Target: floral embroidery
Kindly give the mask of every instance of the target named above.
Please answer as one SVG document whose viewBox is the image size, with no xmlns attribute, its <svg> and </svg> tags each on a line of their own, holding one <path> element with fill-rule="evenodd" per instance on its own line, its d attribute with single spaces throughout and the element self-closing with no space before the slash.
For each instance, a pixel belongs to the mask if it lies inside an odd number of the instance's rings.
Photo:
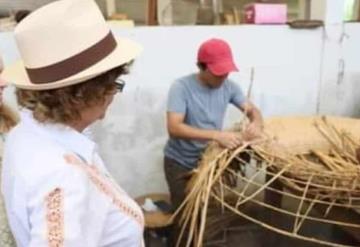
<svg viewBox="0 0 360 247">
<path fill-rule="evenodd" d="M 48 239 L 49 247 L 60 247 L 64 246 L 64 226 L 63 203 L 63 191 L 57 187 L 56 189 L 49 193 L 46 198 L 46 217 L 48 229 Z"/>
<path fill-rule="evenodd" d="M 110 198 L 115 206 L 121 211 L 134 219 L 142 226 L 144 226 L 144 220 L 143 215 L 123 202 L 119 197 L 117 192 L 113 189 L 113 185 L 109 182 L 107 178 L 102 175 L 96 166 L 87 164 L 75 156 L 70 154 L 66 154 L 68 155 L 64 155 L 64 159 L 70 164 L 77 166 L 84 170 L 95 185 L 98 189 Z"/>
</svg>

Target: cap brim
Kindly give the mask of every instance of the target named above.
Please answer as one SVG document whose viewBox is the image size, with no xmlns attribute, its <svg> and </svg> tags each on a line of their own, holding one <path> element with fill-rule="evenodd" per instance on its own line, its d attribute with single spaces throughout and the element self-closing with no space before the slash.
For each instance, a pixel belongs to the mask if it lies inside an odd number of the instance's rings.
<svg viewBox="0 0 360 247">
<path fill-rule="evenodd" d="M 27 74 L 22 61 L 19 61 L 13 64 L 6 67 L 2 75 L 5 80 L 8 81 L 16 87 L 24 89 L 33 90 L 43 90 L 54 89 L 68 86 L 80 83 L 89 79 L 93 78 L 114 68 L 127 63 L 136 58 L 140 54 L 142 50 L 142 46 L 138 43 L 127 39 L 121 38 L 116 38 L 118 44 L 115 50 L 105 58 L 99 62 L 83 71 L 79 73 L 67 78 L 62 80 L 49 83 L 39 84 L 35 84 L 31 82 Z"/>
<path fill-rule="evenodd" d="M 224 61 L 216 63 L 207 64 L 207 66 L 211 73 L 218 76 L 224 75 L 229 73 L 238 71 L 238 69 L 234 62 L 230 60 L 231 61 Z"/>
</svg>

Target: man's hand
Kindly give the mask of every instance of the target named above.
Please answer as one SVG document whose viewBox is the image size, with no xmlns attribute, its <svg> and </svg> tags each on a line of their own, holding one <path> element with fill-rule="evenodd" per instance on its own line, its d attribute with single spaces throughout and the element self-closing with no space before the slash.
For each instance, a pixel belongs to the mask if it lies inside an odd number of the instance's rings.
<svg viewBox="0 0 360 247">
<path fill-rule="evenodd" d="M 261 136 L 263 129 L 263 125 L 261 123 L 253 122 L 246 127 L 246 128 L 243 134 L 244 140 L 249 141 L 250 141 L 257 138 L 261 137 Z"/>
<path fill-rule="evenodd" d="M 243 111 L 246 115 L 250 121 L 250 124 L 248 124 L 243 132 L 243 137 L 245 141 L 250 141 L 257 138 L 261 137 L 261 136 L 263 129 L 263 119 L 261 114 L 259 110 L 253 103 L 248 100 L 243 103 L 243 104 L 239 106 L 239 109 Z"/>
<path fill-rule="evenodd" d="M 217 133 L 216 133 L 214 137 L 214 140 L 219 143 L 222 147 L 230 149 L 233 149 L 241 145 L 242 143 L 242 136 L 240 133 L 236 132 L 225 131 L 221 131 Z"/>
</svg>

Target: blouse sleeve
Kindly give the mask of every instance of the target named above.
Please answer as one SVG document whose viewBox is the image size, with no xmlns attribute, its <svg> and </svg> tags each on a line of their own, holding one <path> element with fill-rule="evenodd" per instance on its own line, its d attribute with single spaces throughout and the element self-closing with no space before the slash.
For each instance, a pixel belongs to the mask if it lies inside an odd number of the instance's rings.
<svg viewBox="0 0 360 247">
<path fill-rule="evenodd" d="M 90 193 L 90 187 L 88 178 L 82 171 L 68 164 L 64 161 L 60 161 L 61 164 L 54 165 L 59 169 L 54 169 L 52 173 L 48 174 L 42 178 L 40 183 L 34 185 L 28 200 L 29 216 L 29 221 L 31 226 L 30 247 L 41 247 L 45 246 L 54 247 L 68 247 L 91 246 L 99 240 L 98 235 L 89 233 L 87 226 L 87 220 L 91 214 L 90 209 L 90 200 L 93 200 Z M 49 166 L 54 164 L 48 164 Z"/>
</svg>

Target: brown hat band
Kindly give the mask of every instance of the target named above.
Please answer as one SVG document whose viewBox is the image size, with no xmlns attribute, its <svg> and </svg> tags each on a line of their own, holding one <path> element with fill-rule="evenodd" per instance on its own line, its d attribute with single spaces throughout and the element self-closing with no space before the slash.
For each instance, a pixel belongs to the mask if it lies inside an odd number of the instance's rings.
<svg viewBox="0 0 360 247">
<path fill-rule="evenodd" d="M 39 84 L 48 83 L 64 79 L 71 76 L 76 74 L 86 69 L 100 61 L 111 53 L 116 47 L 117 43 L 111 31 L 102 39 L 102 40 L 83 51 L 75 55 L 64 60 L 48 66 L 37 68 L 26 68 L 27 73 L 32 83 Z"/>
</svg>

